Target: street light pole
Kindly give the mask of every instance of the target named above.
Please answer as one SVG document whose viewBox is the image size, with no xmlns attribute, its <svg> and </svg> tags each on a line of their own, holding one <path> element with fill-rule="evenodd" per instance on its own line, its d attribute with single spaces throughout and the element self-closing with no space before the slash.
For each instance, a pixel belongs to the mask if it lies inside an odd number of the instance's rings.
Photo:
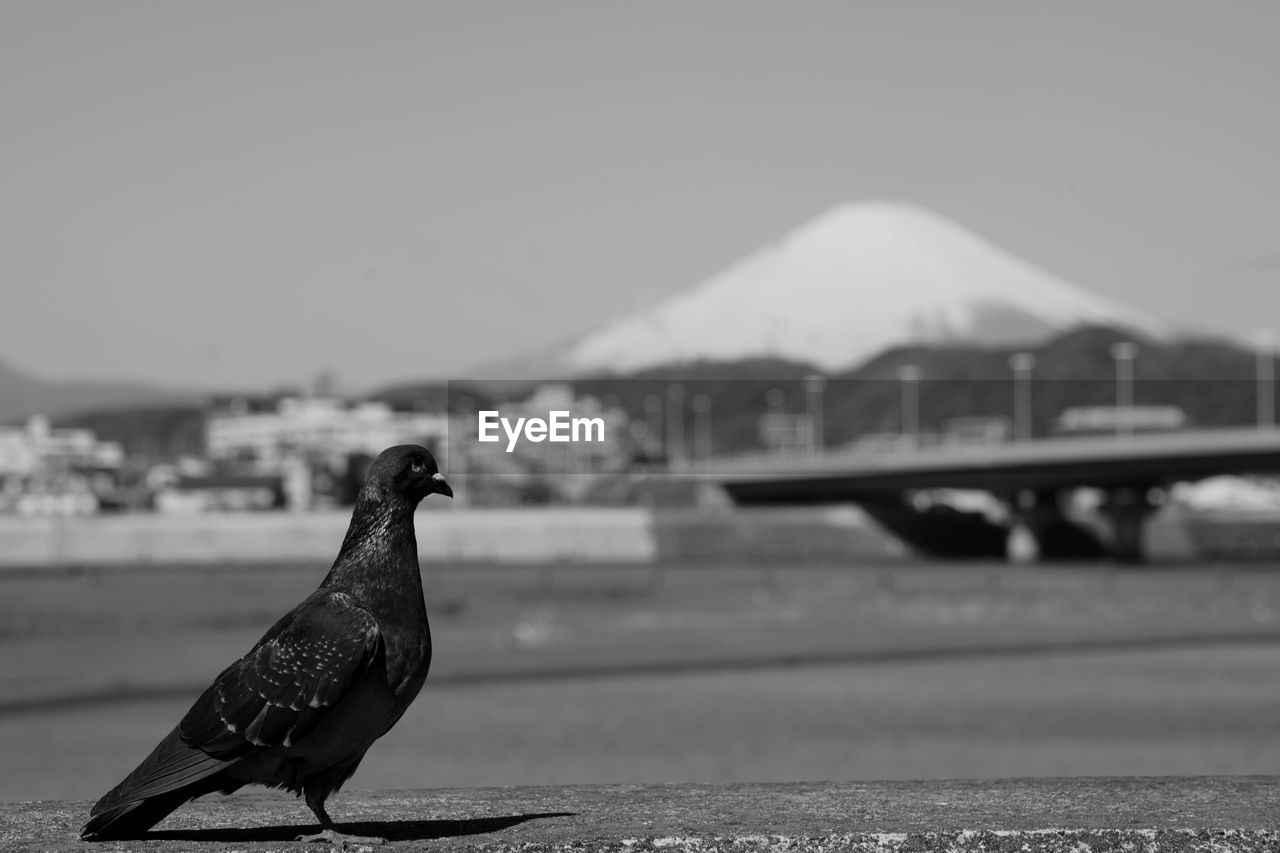
<svg viewBox="0 0 1280 853">
<path fill-rule="evenodd" d="M 825 380 L 821 375 L 811 374 L 805 378 L 804 383 L 806 394 L 810 432 L 810 452 L 815 455 L 823 453 L 825 440 L 824 431 L 823 396 Z"/>
<path fill-rule="evenodd" d="M 785 432 L 784 415 L 785 393 L 781 388 L 772 387 L 765 394 L 766 414 L 762 421 L 762 437 L 765 441 L 768 452 L 781 454 L 787 451 L 788 438 Z"/>
<path fill-rule="evenodd" d="M 645 413 L 645 425 L 648 438 L 648 450 L 659 452 L 664 456 L 668 456 L 669 450 L 662 432 L 662 398 L 656 394 L 651 394 L 646 396 L 643 402 L 643 406 Z"/>
<path fill-rule="evenodd" d="M 1275 427 L 1275 375 L 1274 371 L 1276 342 L 1273 331 L 1267 329 L 1260 332 L 1258 338 L 1256 375 L 1257 383 L 1257 425 L 1259 429 L 1269 429 Z"/>
<path fill-rule="evenodd" d="M 705 394 L 698 394 L 691 399 L 691 407 L 694 413 L 693 430 L 693 453 L 700 460 L 705 460 L 711 457 L 711 398 Z"/>
<path fill-rule="evenodd" d="M 1014 375 L 1014 421 L 1015 437 L 1018 442 L 1031 440 L 1032 428 L 1031 389 L 1030 385 L 1031 375 L 1036 363 L 1034 354 L 1023 352 L 1010 355 L 1009 363 Z"/>
<path fill-rule="evenodd" d="M 919 398 L 918 383 L 921 376 L 921 368 L 916 365 L 903 365 L 898 370 L 897 376 L 901 382 L 902 395 L 901 406 L 901 421 L 902 431 L 912 447 L 918 447 L 919 441 Z"/>
<path fill-rule="evenodd" d="M 1118 436 L 1131 436 L 1133 427 L 1131 412 L 1133 405 L 1133 364 L 1138 352 L 1137 344 L 1129 341 L 1114 343 L 1109 351 L 1116 363 L 1116 431 Z"/>
<path fill-rule="evenodd" d="M 685 392 L 683 385 L 676 383 L 667 386 L 667 396 L 668 406 L 667 411 L 668 463 L 669 467 L 676 465 L 678 461 L 682 461 L 685 454 L 683 431 L 684 423 L 683 403 Z"/>
</svg>

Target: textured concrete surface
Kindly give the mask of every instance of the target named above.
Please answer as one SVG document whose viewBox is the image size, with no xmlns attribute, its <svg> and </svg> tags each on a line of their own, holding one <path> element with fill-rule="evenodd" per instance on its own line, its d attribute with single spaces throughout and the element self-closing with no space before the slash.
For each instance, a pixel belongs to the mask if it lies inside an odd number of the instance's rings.
<svg viewBox="0 0 1280 853">
<path fill-rule="evenodd" d="M 956 851 L 1132 851 L 1280 851 L 1280 779 L 1269 777 L 1220 778 L 1089 778 L 935 782 L 505 788 L 348 793 L 331 800 L 330 811 L 344 833 L 385 837 L 383 851 L 459 849 L 497 853 L 606 850 L 633 853 L 690 851 Z M 88 844 L 77 839 L 89 802 L 0 803 L 0 849 L 7 851 L 246 851 L 327 850 L 330 846 L 295 842 L 296 835 L 316 829 L 302 802 L 276 792 L 241 793 L 228 797 L 213 796 L 187 805 L 139 841 Z"/>
<path fill-rule="evenodd" d="M 853 507 L 808 509 L 765 508 L 726 513 L 622 507 L 479 509 L 452 506 L 421 510 L 417 517 L 419 553 L 423 562 L 491 562 L 498 563 L 579 562 L 648 563 L 655 560 L 764 559 L 781 555 L 787 558 L 884 558 L 890 540 Z M 351 517 L 348 509 L 307 513 L 233 513 L 190 515 L 131 514 L 64 518 L 0 518 L 0 570 L 96 566 L 332 561 Z"/>
<path fill-rule="evenodd" d="M 233 513 L 189 515 L 130 514 L 64 518 L 0 518 L 0 567 L 18 569 L 149 564 L 212 564 L 264 561 L 333 561 L 350 519 L 349 509 L 309 513 Z M 453 561 L 535 562 L 546 560 L 594 560 L 644 563 L 656 558 L 651 512 L 640 508 L 486 510 L 445 507 L 420 511 L 417 518 L 421 559 L 426 562 Z"/>
<path fill-rule="evenodd" d="M 427 563 L 454 562 L 532 563 L 541 562 L 603 562 L 641 564 L 659 560 L 677 561 L 799 559 L 887 559 L 902 554 L 901 546 L 853 506 L 814 508 L 741 508 L 732 512 L 624 507 L 481 509 L 448 506 L 422 510 L 418 517 L 420 559 Z M 0 571 L 145 564 L 217 565 L 226 563 L 331 561 L 351 518 L 348 510 L 301 513 L 286 512 L 191 515 L 136 514 L 62 518 L 0 517 Z M 1152 516 L 1145 531 L 1145 546 L 1152 560 L 1183 563 L 1198 556 L 1186 520 L 1169 510 Z M 1196 521 L 1197 536 L 1222 539 L 1214 530 L 1229 528 L 1232 536 L 1272 537 L 1275 521 L 1250 528 L 1242 522 Z M 1257 558 L 1257 547 L 1249 546 L 1236 556 Z"/>
</svg>

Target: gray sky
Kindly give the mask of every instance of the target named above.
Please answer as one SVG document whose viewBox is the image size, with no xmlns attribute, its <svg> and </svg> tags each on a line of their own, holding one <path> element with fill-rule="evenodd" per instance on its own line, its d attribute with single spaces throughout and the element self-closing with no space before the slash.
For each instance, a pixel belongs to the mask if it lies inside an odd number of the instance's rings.
<svg viewBox="0 0 1280 853">
<path fill-rule="evenodd" d="M 60 2 L 7 0 L 0 11 L 0 357 L 44 377 L 93 376 L 258 387 L 334 370 L 347 388 L 458 370 L 550 344 L 690 285 L 842 200 L 883 199 L 920 202 L 1054 274 L 1182 325 L 1246 336 L 1280 318 L 1280 3 L 1102 2 L 578 3 Z"/>
</svg>

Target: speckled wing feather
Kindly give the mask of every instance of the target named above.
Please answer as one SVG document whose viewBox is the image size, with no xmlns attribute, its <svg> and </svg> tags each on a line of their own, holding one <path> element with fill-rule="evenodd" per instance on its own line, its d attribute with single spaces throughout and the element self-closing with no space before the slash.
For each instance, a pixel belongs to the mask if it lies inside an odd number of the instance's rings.
<svg viewBox="0 0 1280 853">
<path fill-rule="evenodd" d="M 87 832 L 133 810 L 150 798 L 179 797 L 177 803 L 218 788 L 221 771 L 260 750 L 274 746 L 289 746 L 306 735 L 382 652 L 383 645 L 375 618 L 342 593 L 318 592 L 277 622 L 250 652 L 222 672 L 195 703 L 172 733 L 123 781 L 102 798 L 94 808 Z M 177 806 L 169 803 L 163 814 Z"/>
<path fill-rule="evenodd" d="M 277 623 L 249 653 L 225 670 L 177 726 L 184 742 L 220 759 L 239 757 L 253 751 L 255 747 L 290 746 L 312 729 L 383 649 L 376 619 L 341 593 L 322 593 L 309 599 Z"/>
</svg>

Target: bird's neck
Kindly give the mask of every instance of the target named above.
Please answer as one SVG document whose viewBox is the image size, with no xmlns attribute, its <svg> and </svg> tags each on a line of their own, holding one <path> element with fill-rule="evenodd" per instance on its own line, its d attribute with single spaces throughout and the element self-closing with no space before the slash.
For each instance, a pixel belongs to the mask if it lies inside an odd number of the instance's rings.
<svg viewBox="0 0 1280 853">
<path fill-rule="evenodd" d="M 404 610 L 407 617 L 424 608 L 413 515 L 415 506 L 407 501 L 358 500 L 351 522 L 335 563 L 320 587 L 348 593 L 361 605 L 385 613 L 397 613 Z"/>
</svg>

